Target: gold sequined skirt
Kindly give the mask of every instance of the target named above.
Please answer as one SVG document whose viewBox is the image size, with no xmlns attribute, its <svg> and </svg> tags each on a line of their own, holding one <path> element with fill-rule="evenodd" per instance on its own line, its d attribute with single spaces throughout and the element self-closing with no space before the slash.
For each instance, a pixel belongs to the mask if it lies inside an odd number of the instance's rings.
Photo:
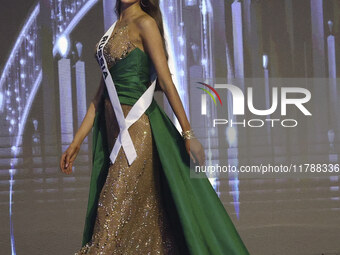
<svg viewBox="0 0 340 255">
<path fill-rule="evenodd" d="M 98 203 L 97 215 L 92 239 L 74 255 L 89 254 L 122 254 L 126 255 L 149 254 L 180 254 L 178 247 L 163 205 L 167 201 L 162 201 L 160 193 L 160 184 L 159 180 L 160 162 L 152 135 L 149 119 L 147 115 L 143 114 L 140 119 L 133 124 L 129 129 L 130 134 L 137 152 L 137 157 L 131 166 L 129 166 L 123 149 L 121 148 L 114 164 L 110 164 L 106 181 L 101 191 Z M 105 99 L 105 107 L 106 129 L 112 131 L 107 133 L 109 150 L 111 151 L 119 131 L 118 126 L 112 106 L 109 99 Z M 125 118 L 132 106 L 122 104 L 124 114 Z"/>
</svg>

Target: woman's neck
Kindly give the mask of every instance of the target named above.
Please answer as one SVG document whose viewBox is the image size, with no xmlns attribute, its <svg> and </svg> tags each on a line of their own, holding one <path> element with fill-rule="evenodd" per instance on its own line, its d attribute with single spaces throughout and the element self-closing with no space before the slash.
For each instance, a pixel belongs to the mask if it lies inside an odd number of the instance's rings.
<svg viewBox="0 0 340 255">
<path fill-rule="evenodd" d="M 129 23 L 135 15 L 137 13 L 138 13 L 142 10 L 140 6 L 139 1 L 136 2 L 132 4 L 123 4 L 122 2 L 121 9 L 121 13 L 119 18 L 119 22 Z"/>
</svg>

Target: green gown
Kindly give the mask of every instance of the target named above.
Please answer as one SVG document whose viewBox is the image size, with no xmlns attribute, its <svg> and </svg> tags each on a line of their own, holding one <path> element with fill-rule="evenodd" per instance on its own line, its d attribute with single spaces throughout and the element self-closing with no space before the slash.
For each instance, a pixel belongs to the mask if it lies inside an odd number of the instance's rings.
<svg viewBox="0 0 340 255">
<path fill-rule="evenodd" d="M 162 196 L 165 202 L 165 206 L 172 225 L 176 230 L 182 254 L 203 255 L 220 255 L 233 254 L 242 255 L 249 254 L 218 196 L 207 178 L 190 178 L 190 158 L 186 150 L 183 138 L 167 115 L 154 99 L 145 113 L 149 117 L 152 133 L 161 163 L 161 182 Z M 95 116 L 93 127 L 92 152 L 92 169 L 86 216 L 82 243 L 83 247 L 91 238 L 96 217 L 97 205 L 100 192 L 105 182 L 110 162 L 105 124 L 104 106 L 100 104 Z M 149 56 L 143 51 L 137 47 L 130 52 L 125 58 L 117 62 L 110 70 L 121 104 L 133 105 L 145 91 L 149 82 L 150 73 L 152 62 Z M 107 89 L 105 88 L 104 96 L 108 97 Z"/>
</svg>

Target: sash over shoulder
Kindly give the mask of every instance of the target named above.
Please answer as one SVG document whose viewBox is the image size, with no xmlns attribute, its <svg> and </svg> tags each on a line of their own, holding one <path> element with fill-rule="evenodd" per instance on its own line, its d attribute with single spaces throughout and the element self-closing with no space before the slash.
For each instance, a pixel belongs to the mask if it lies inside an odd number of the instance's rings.
<svg viewBox="0 0 340 255">
<path fill-rule="evenodd" d="M 150 105 L 152 101 L 156 84 L 156 77 L 154 78 L 152 83 L 139 99 L 136 102 L 130 110 L 125 120 L 124 116 L 118 96 L 111 74 L 108 68 L 107 62 L 104 56 L 103 51 L 104 47 L 108 41 L 113 31 L 117 21 L 115 21 L 111 27 L 107 31 L 101 39 L 98 45 L 96 55 L 101 68 L 109 96 L 111 102 L 116 115 L 120 130 L 119 134 L 110 155 L 110 159 L 113 165 L 115 161 L 119 151 L 122 146 L 128 160 L 130 166 L 136 158 L 137 154 L 130 135 L 127 129 L 134 123 L 143 115 Z"/>
</svg>

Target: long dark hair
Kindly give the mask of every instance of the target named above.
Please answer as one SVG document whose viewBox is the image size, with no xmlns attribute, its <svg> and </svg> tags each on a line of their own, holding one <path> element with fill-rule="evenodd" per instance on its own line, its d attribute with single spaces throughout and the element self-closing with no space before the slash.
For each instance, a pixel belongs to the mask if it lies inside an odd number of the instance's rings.
<svg viewBox="0 0 340 255">
<path fill-rule="evenodd" d="M 166 47 L 166 43 L 164 35 L 163 19 L 159 4 L 159 0 L 140 0 L 140 5 L 141 9 L 152 17 L 153 17 L 157 24 L 161 35 L 162 37 L 163 45 L 167 61 L 169 57 Z M 121 13 L 121 2 L 122 1 L 118 0 L 116 1 L 115 12 L 117 16 L 118 17 L 119 17 Z M 155 88 L 156 91 L 161 90 L 158 79 L 157 77 L 156 87 Z"/>
</svg>

